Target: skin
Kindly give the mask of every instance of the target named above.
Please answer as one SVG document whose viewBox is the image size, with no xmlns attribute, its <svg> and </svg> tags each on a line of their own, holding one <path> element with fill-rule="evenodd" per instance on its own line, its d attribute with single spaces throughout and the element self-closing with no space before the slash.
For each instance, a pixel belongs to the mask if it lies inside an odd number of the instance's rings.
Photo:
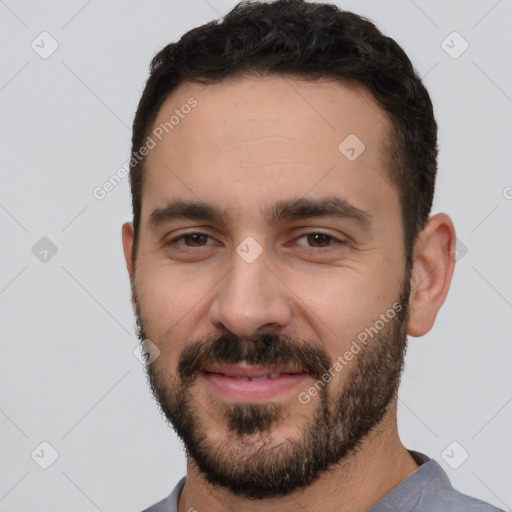
<svg viewBox="0 0 512 512">
<path fill-rule="evenodd" d="M 142 222 L 136 262 L 132 260 L 133 225 L 125 222 L 121 230 L 128 273 L 140 305 L 147 335 L 162 351 L 155 363 L 174 372 L 187 341 L 230 332 L 242 337 L 272 331 L 314 341 L 335 360 L 365 328 L 372 325 L 396 301 L 406 271 L 398 190 L 386 178 L 383 142 L 391 125 L 368 91 L 331 81 L 313 82 L 277 76 L 265 77 L 250 76 L 213 85 L 181 84 L 164 102 L 154 126 L 165 121 L 193 95 L 199 104 L 148 153 L 142 203 Z M 187 465 L 187 480 L 179 500 L 179 511 L 256 511 L 365 511 L 418 467 L 398 437 L 395 398 L 375 432 L 365 438 L 360 450 L 307 487 L 278 498 L 256 501 L 244 499 L 206 482 L 190 459 Z M 422 336 L 430 330 L 447 294 L 454 268 L 455 227 L 447 214 L 433 215 L 415 243 L 407 331 L 410 336 Z M 339 196 L 371 216 L 371 230 L 343 218 L 321 217 L 287 220 L 269 226 L 262 212 L 277 201 L 306 197 L 317 199 Z M 229 212 L 222 220 L 177 219 L 152 228 L 148 222 L 150 214 L 170 201 L 186 199 L 210 203 Z M 298 388 L 279 396 L 279 400 L 287 405 L 288 418 L 273 430 L 271 447 L 295 435 L 319 397 L 304 405 L 297 400 L 298 393 L 312 386 L 312 378 Z M 226 426 L 222 416 L 212 405 L 210 388 L 198 381 L 193 397 L 199 419 L 208 427 L 208 441 L 225 439 Z M 349 134 L 355 134 L 367 147 L 355 161 L 349 161 L 337 148 Z M 264 252 L 249 265 L 235 250 L 248 235 L 255 239 Z M 183 239 L 170 246 L 164 243 L 175 237 L 197 230 L 211 237 L 206 245 L 187 247 Z M 304 234 L 321 233 L 334 237 L 326 247 L 313 247 Z M 330 384 L 334 394 L 343 389 L 346 371 L 336 373 Z M 251 450 L 250 443 L 231 447 L 240 457 Z"/>
</svg>

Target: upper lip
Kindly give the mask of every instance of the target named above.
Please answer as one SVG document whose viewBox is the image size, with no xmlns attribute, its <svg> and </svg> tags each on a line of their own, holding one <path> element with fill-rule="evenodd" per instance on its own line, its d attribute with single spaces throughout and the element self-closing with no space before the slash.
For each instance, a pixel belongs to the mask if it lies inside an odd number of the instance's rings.
<svg viewBox="0 0 512 512">
<path fill-rule="evenodd" d="M 284 373 L 293 374 L 299 374 L 304 372 L 301 368 L 283 366 L 275 367 L 270 367 L 254 365 L 240 364 L 234 365 L 213 365 L 205 368 L 205 371 L 211 373 L 218 373 L 226 376 L 238 378 L 243 377 L 256 378 L 271 375 Z"/>
</svg>

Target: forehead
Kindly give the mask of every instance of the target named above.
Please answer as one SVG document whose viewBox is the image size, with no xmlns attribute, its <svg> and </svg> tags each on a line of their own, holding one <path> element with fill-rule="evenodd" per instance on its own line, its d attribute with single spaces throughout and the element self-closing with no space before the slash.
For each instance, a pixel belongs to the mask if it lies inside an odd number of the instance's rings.
<svg viewBox="0 0 512 512">
<path fill-rule="evenodd" d="M 387 156 L 385 143 L 390 125 L 387 117 L 369 92 L 364 88 L 331 80 L 315 81 L 273 75 L 264 77 L 247 76 L 210 85 L 183 83 L 166 99 L 152 128 L 152 136 L 156 144 L 147 157 L 146 174 L 144 184 L 143 214 L 167 197 L 180 195 L 226 201 L 238 196 L 240 207 L 249 203 L 261 206 L 265 200 L 282 199 L 287 192 L 292 196 L 332 193 L 336 187 L 342 195 L 359 195 L 362 202 L 375 202 L 378 195 L 389 194 L 390 185 L 386 176 Z M 398 202 L 396 194 L 391 199 Z"/>
<path fill-rule="evenodd" d="M 296 77 L 277 75 L 260 76 L 250 75 L 228 79 L 211 85 L 182 82 L 163 103 L 153 127 L 163 126 L 164 132 L 161 136 L 172 135 L 177 142 L 185 135 L 189 143 L 214 144 L 242 141 L 256 130 L 264 131 L 269 136 L 284 136 L 283 129 L 312 143 L 322 143 L 321 147 L 328 146 L 332 149 L 344 134 L 353 133 L 366 142 L 376 142 L 387 133 L 389 123 L 385 112 L 378 106 L 370 92 L 361 86 L 329 79 L 312 81 Z M 197 101 L 197 106 L 190 110 L 187 105 L 193 99 Z M 165 131 L 165 125 L 171 118 L 175 114 L 170 126 Z M 193 121 L 182 122 L 188 115 Z M 195 138 L 191 137 L 192 130 L 196 131 Z M 187 125 L 193 129 L 187 131 Z"/>
</svg>

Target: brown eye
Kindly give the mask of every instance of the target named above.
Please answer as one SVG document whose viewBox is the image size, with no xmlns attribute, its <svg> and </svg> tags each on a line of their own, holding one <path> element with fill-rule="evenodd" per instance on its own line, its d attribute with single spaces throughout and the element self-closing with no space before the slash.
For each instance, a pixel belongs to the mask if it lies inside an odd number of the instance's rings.
<svg viewBox="0 0 512 512">
<path fill-rule="evenodd" d="M 190 233 L 192 234 L 183 235 L 182 238 L 187 246 L 197 247 L 198 246 L 206 245 L 208 238 L 208 236 L 200 233 Z"/>
<path fill-rule="evenodd" d="M 297 244 L 309 246 L 314 248 L 318 248 L 327 247 L 337 240 L 333 236 L 323 233 L 318 232 L 306 234 L 302 236 L 297 239 Z M 301 242 L 301 240 L 305 240 L 305 242 Z"/>
<path fill-rule="evenodd" d="M 186 233 L 172 239 L 168 241 L 166 245 L 171 246 L 194 247 L 201 247 L 207 245 L 209 245 L 214 242 L 209 243 L 210 237 L 204 233 Z"/>
<path fill-rule="evenodd" d="M 316 234 L 311 234 L 307 235 L 307 239 L 310 244 L 311 245 L 317 247 L 324 247 L 330 245 L 331 240 L 332 242 L 332 237 L 329 236 L 321 233 L 314 233 Z"/>
</svg>

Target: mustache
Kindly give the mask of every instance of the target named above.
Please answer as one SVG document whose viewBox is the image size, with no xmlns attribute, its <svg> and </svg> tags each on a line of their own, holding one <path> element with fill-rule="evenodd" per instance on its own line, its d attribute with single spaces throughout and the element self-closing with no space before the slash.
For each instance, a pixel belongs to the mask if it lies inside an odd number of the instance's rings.
<svg viewBox="0 0 512 512">
<path fill-rule="evenodd" d="M 216 364 L 235 364 L 245 362 L 251 365 L 260 365 L 269 367 L 286 366 L 302 369 L 318 380 L 332 366 L 330 358 L 324 350 L 313 343 L 296 340 L 289 336 L 283 336 L 272 334 L 265 334 L 250 339 L 243 339 L 233 335 L 223 335 L 211 341 L 204 340 L 190 343 L 183 351 L 180 357 L 178 365 L 178 374 L 183 382 L 190 383 L 209 366 Z"/>
</svg>

